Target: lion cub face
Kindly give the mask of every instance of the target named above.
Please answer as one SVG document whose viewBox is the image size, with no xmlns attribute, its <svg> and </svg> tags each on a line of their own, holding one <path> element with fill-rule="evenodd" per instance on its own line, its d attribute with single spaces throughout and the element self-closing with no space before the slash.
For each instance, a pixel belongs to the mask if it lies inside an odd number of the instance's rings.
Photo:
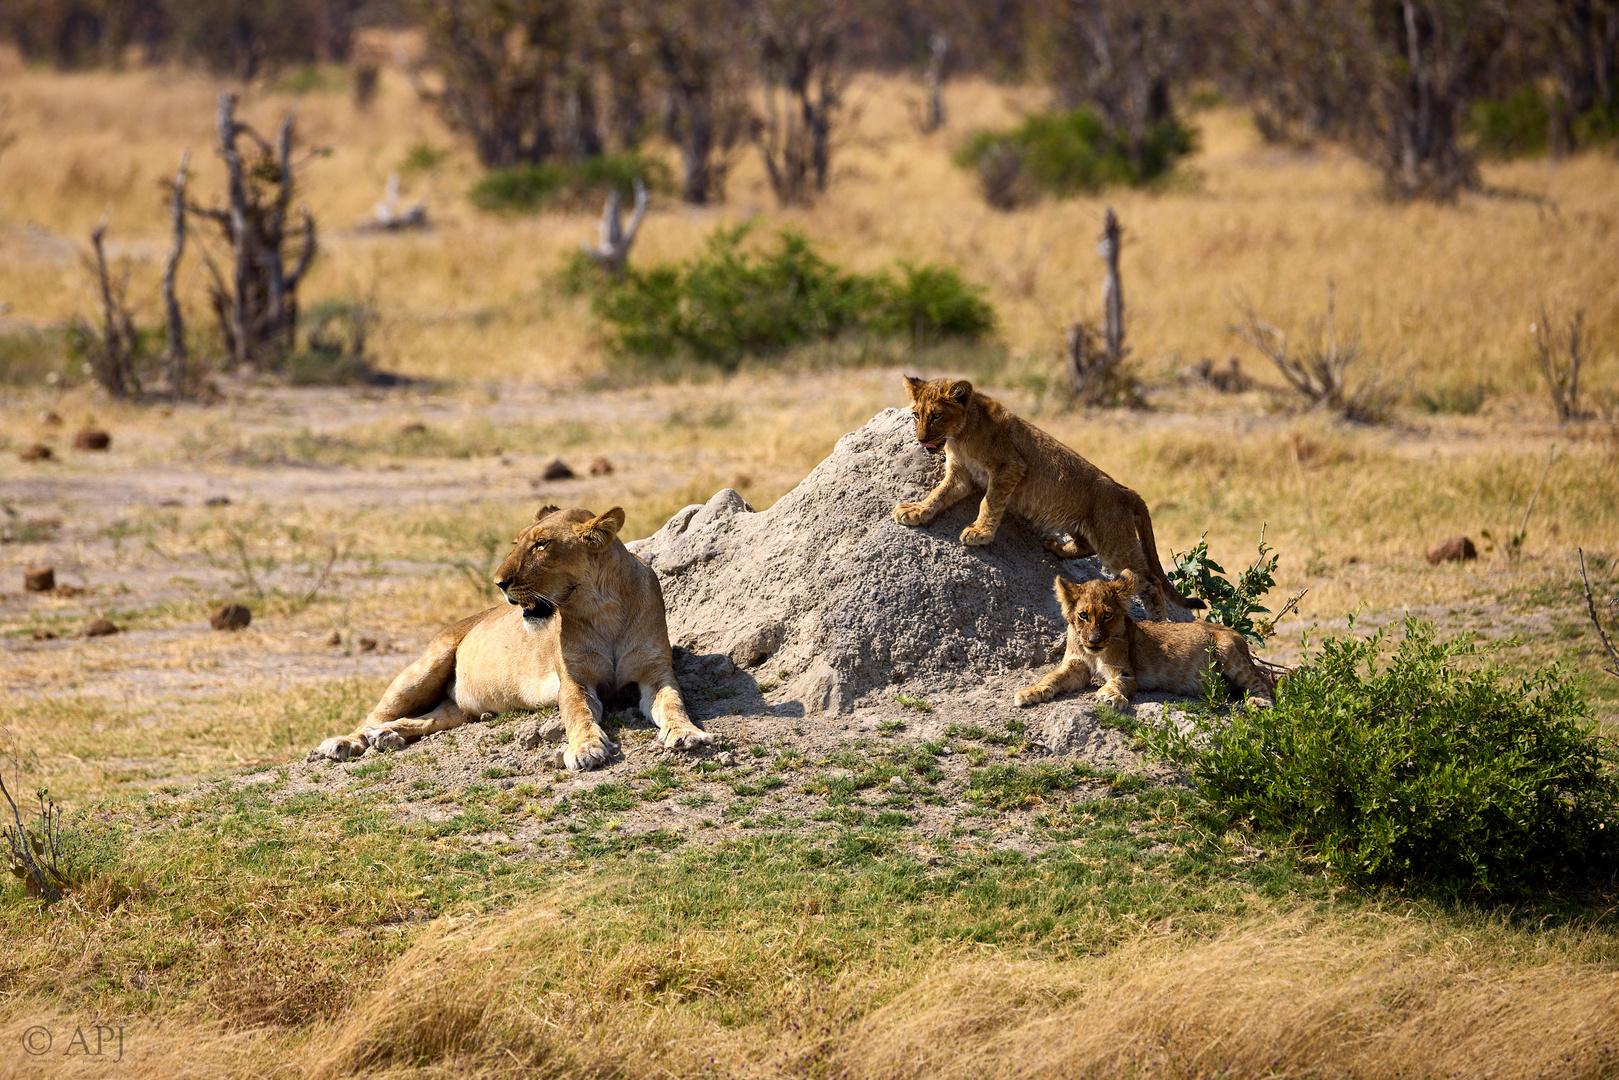
<svg viewBox="0 0 1619 1080">
<path fill-rule="evenodd" d="M 914 415 L 918 442 L 930 453 L 939 453 L 946 439 L 958 434 L 965 425 L 967 408 L 973 392 L 972 384 L 965 380 L 952 380 L 942 379 L 926 381 L 907 375 L 905 379 L 911 402 L 911 409 Z"/>
<path fill-rule="evenodd" d="M 1101 653 L 1114 640 L 1123 640 L 1129 620 L 1128 606 L 1136 587 L 1134 575 L 1126 569 L 1114 582 L 1091 581 L 1080 584 L 1058 577 L 1054 587 L 1072 638 L 1088 653 Z"/>
<path fill-rule="evenodd" d="M 511 552 L 497 570 L 494 581 L 509 603 L 521 606 L 526 627 L 539 629 L 590 575 L 595 561 L 611 544 L 625 520 L 624 510 L 616 507 L 597 517 L 582 507 L 563 511 L 552 505 L 537 510 L 533 524 L 518 534 Z"/>
</svg>

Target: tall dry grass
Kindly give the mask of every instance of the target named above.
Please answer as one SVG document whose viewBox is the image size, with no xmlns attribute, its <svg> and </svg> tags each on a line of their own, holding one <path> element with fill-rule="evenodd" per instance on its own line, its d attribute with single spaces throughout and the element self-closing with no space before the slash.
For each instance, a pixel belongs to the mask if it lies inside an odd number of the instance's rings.
<svg viewBox="0 0 1619 1080">
<path fill-rule="evenodd" d="M 1008 215 L 989 209 L 950 158 L 955 143 L 974 125 L 1007 123 L 1044 103 L 1043 92 L 966 79 L 949 86 L 950 129 L 924 137 L 912 126 L 905 80 L 867 78 L 855 88 L 861 112 L 836 160 L 830 193 L 808 209 L 776 209 L 755 156 L 739 154 L 726 206 L 699 210 L 664 201 L 656 207 L 632 257 L 642 263 L 687 256 L 720 223 L 755 218 L 808 231 L 837 259 L 864 270 L 898 259 L 950 261 L 990 289 L 1008 345 L 1053 366 L 1066 322 L 1094 313 L 1101 265 L 1091 250 L 1104 205 L 1115 205 L 1125 225 L 1124 274 L 1130 336 L 1139 361 L 1153 378 L 1203 357 L 1243 353 L 1228 331 L 1240 294 L 1271 321 L 1299 332 L 1324 311 L 1328 278 L 1336 282 L 1339 323 L 1359 322 L 1370 369 L 1411 375 L 1417 389 L 1527 391 L 1535 387 L 1529 324 L 1541 307 L 1585 310 L 1597 353 L 1587 381 L 1594 396 L 1615 392 L 1619 289 L 1610 254 L 1619 224 L 1619 163 L 1604 155 L 1488 166 L 1484 177 L 1495 194 L 1468 196 L 1455 206 L 1389 205 L 1374 197 L 1375 177 L 1331 146 L 1301 153 L 1264 146 L 1241 111 L 1227 107 L 1195 114 L 1202 149 L 1163 190 L 1046 202 Z M 241 115 L 262 126 L 295 109 L 306 143 L 332 151 L 309 164 L 303 191 L 324 231 L 324 254 L 308 281 L 308 298 L 376 296 L 385 315 L 376 342 L 388 367 L 420 375 L 568 380 L 599 371 L 604 359 L 582 302 L 561 297 L 549 281 L 565 255 L 593 233 L 590 215 L 555 213 L 508 219 L 473 210 L 464 195 L 477 170 L 470 153 L 391 67 L 371 108 L 361 112 L 341 89 L 298 95 L 247 88 Z M 136 296 L 154 322 L 156 266 L 164 245 L 161 186 L 185 146 L 193 147 L 197 193 L 217 192 L 221 171 L 209 148 L 216 81 L 168 70 L 62 75 L 23 70 L 14 57 L 0 60 L 0 93 L 12 99 L 19 142 L 0 157 L 0 296 L 30 321 L 57 321 L 88 302 L 73 251 L 109 203 L 115 249 L 140 261 Z M 405 178 L 408 195 L 427 198 L 438 227 L 426 234 L 381 236 L 353 233 L 413 144 L 454 149 L 443 166 Z M 204 278 L 193 270 L 185 275 L 186 300 L 202 322 Z"/>
<path fill-rule="evenodd" d="M 831 985 L 801 978 L 792 958 L 812 919 L 772 954 L 742 959 L 714 934 L 671 926 L 661 942 L 617 942 L 579 906 L 580 890 L 568 886 L 517 911 L 482 919 L 440 921 L 335 1021 L 296 1028 L 229 1031 L 172 1021 L 134 1030 L 124 1068 L 133 1076 L 595 1076 L 1098 1077 L 1327 1076 L 1606 1077 L 1619 1065 L 1619 979 L 1601 950 L 1571 930 L 1551 937 L 1482 922 L 1467 936 L 1440 933 L 1424 918 L 1395 911 L 1340 912 L 1322 909 L 1260 915 L 1208 939 L 1153 926 L 1104 954 L 1074 959 L 975 957 L 955 945 L 900 952 Z M 70 1021 L 16 1012 L 0 1028 L 0 1044 L 16 1045 L 25 1026 Z M 73 1061 L 43 1059 L 4 1075 L 75 1076 Z"/>
</svg>

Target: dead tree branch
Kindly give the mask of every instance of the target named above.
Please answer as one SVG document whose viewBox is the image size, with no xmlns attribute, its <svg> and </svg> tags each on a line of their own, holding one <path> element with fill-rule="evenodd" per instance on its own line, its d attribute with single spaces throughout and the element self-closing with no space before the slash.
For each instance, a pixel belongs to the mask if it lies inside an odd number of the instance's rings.
<svg viewBox="0 0 1619 1080">
<path fill-rule="evenodd" d="M 7 826 L 0 830 L 6 841 L 9 870 L 15 876 L 26 880 L 28 893 L 38 895 L 50 903 L 62 898 L 62 889 L 68 884 L 63 869 L 60 832 L 60 808 L 47 800 L 43 789 L 38 794 L 40 805 L 40 831 L 32 835 L 22 823 L 19 809 L 0 776 L 0 791 L 11 809 L 14 826 Z"/>
<path fill-rule="evenodd" d="M 134 358 L 138 342 L 132 316 L 125 301 L 127 278 L 120 278 L 115 284 L 107 266 L 103 241 L 112 214 L 110 206 L 91 233 L 93 256 L 91 268 L 97 279 L 102 313 L 101 332 L 89 331 L 84 334 L 86 356 L 94 376 L 109 393 L 118 398 L 139 398 L 141 389 L 134 367 Z"/>
<path fill-rule="evenodd" d="M 1604 667 L 1603 670 L 1619 678 L 1619 655 L 1609 638 L 1598 617 L 1586 570 L 1583 549 L 1577 549 L 1579 553 L 1581 574 L 1588 614 L 1595 628 L 1605 652 L 1612 666 Z"/>
<path fill-rule="evenodd" d="M 165 358 L 169 379 L 171 400 L 177 401 L 183 393 L 187 360 L 182 312 L 176 296 L 175 281 L 178 265 L 183 254 L 185 237 L 185 198 L 189 153 L 188 149 L 182 153 L 172 192 L 172 221 L 173 243 L 164 263 L 162 278 L 162 291 L 165 308 L 167 337 Z"/>
<path fill-rule="evenodd" d="M 1112 208 L 1107 208 L 1096 250 L 1106 266 L 1101 296 L 1103 324 L 1100 334 L 1084 321 L 1074 322 L 1067 330 L 1067 359 L 1072 390 L 1076 399 L 1088 405 L 1142 405 L 1139 385 L 1123 366 L 1129 350 L 1125 344 L 1124 307 L 1119 267 L 1119 255 L 1122 231 Z"/>
<path fill-rule="evenodd" d="M 599 228 L 599 244 L 594 248 L 582 240 L 581 247 L 597 264 L 614 277 L 620 276 L 647 209 L 648 201 L 647 191 L 641 179 L 633 180 L 635 203 L 628 228 L 623 228 L 621 198 L 616 186 L 609 192 Z"/>
<path fill-rule="evenodd" d="M 1560 424 L 1581 417 L 1578 407 L 1579 376 L 1588 343 L 1583 328 L 1583 311 L 1576 311 L 1568 322 L 1566 331 L 1560 332 L 1553 327 L 1553 321 L 1546 308 L 1542 307 L 1539 320 L 1532 326 L 1540 366 Z"/>
<path fill-rule="evenodd" d="M 942 95 L 945 64 L 949 46 L 948 38 L 943 33 L 935 32 L 930 36 L 929 43 L 930 56 L 926 74 L 927 98 L 919 127 L 923 133 L 933 133 L 945 125 L 946 115 Z"/>
</svg>

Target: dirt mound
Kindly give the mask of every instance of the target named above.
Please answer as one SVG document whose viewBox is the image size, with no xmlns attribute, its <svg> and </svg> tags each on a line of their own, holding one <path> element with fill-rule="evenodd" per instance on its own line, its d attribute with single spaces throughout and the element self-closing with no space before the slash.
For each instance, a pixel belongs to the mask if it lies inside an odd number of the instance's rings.
<svg viewBox="0 0 1619 1080">
<path fill-rule="evenodd" d="M 1050 663 L 1060 656 L 1064 627 L 1051 585 L 1059 569 L 1082 581 L 1100 573 L 1091 559 L 1063 563 L 1044 550 L 1035 532 L 1008 518 L 989 548 L 965 548 L 958 536 L 976 513 L 978 500 L 966 500 L 925 528 L 901 527 L 891 516 L 897 502 L 918 499 L 941 478 L 945 460 L 919 448 L 909 412 L 890 408 L 838 441 L 832 454 L 770 509 L 757 513 L 732 489 L 721 490 L 706 504 L 685 507 L 654 535 L 628 545 L 661 577 L 672 640 L 695 654 L 724 653 L 763 683 L 776 682 L 810 711 L 844 711 L 873 691 L 914 680 L 958 685 Z"/>
</svg>

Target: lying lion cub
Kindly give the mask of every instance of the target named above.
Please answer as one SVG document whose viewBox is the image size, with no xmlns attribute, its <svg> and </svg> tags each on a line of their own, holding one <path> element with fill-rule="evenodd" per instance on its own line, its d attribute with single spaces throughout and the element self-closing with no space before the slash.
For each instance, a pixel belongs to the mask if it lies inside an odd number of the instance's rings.
<svg viewBox="0 0 1619 1080">
<path fill-rule="evenodd" d="M 499 567 L 495 582 L 509 602 L 466 619 L 437 634 L 422 656 L 399 674 L 356 732 L 323 741 L 308 757 L 343 761 L 363 753 L 369 745 L 394 750 L 417 738 L 490 714 L 558 705 L 566 728 L 565 765 L 572 771 L 603 764 L 615 748 L 601 728 L 601 692 L 638 684 L 641 711 L 657 725 L 662 744 L 684 748 L 713 742 L 716 736 L 696 728 L 686 712 L 673 673 L 663 598 L 655 573 L 628 551 L 616 536 L 626 517 L 619 507 L 595 517 L 589 510 L 545 506 L 517 538 L 512 552 Z"/>
<path fill-rule="evenodd" d="M 1132 573 L 1125 570 L 1115 582 L 1095 581 L 1078 584 L 1058 575 L 1054 588 L 1068 626 L 1065 654 L 1061 664 L 1035 684 L 1017 692 L 1014 699 L 1019 706 L 1045 702 L 1061 691 L 1088 689 L 1098 676 L 1103 682 L 1097 700 L 1117 708 L 1124 708 L 1138 688 L 1195 697 L 1202 692 L 1201 673 L 1212 662 L 1226 679 L 1268 704 L 1275 682 L 1254 664 L 1246 640 L 1236 631 L 1202 622 L 1179 623 L 1159 622 L 1137 623 L 1128 615 L 1127 606 L 1136 589 Z"/>
<path fill-rule="evenodd" d="M 920 502 L 898 504 L 893 516 L 902 525 L 925 525 L 973 491 L 985 491 L 977 518 L 959 536 L 965 545 L 988 545 L 993 539 L 1007 509 L 1048 534 L 1047 548 L 1066 560 L 1096 554 L 1113 573 L 1131 569 L 1144 586 L 1144 605 L 1151 619 L 1166 619 L 1165 596 L 1184 608 L 1203 608 L 1203 601 L 1180 596 L 1165 574 L 1158 557 L 1148 509 L 1139 494 L 1117 482 L 1054 437 L 1024 421 L 994 399 L 978 393 L 966 380 L 923 380 L 906 375 L 918 441 L 929 453 L 946 452 L 944 479 Z M 1059 538 L 1064 532 L 1073 539 L 1065 544 Z"/>
</svg>

